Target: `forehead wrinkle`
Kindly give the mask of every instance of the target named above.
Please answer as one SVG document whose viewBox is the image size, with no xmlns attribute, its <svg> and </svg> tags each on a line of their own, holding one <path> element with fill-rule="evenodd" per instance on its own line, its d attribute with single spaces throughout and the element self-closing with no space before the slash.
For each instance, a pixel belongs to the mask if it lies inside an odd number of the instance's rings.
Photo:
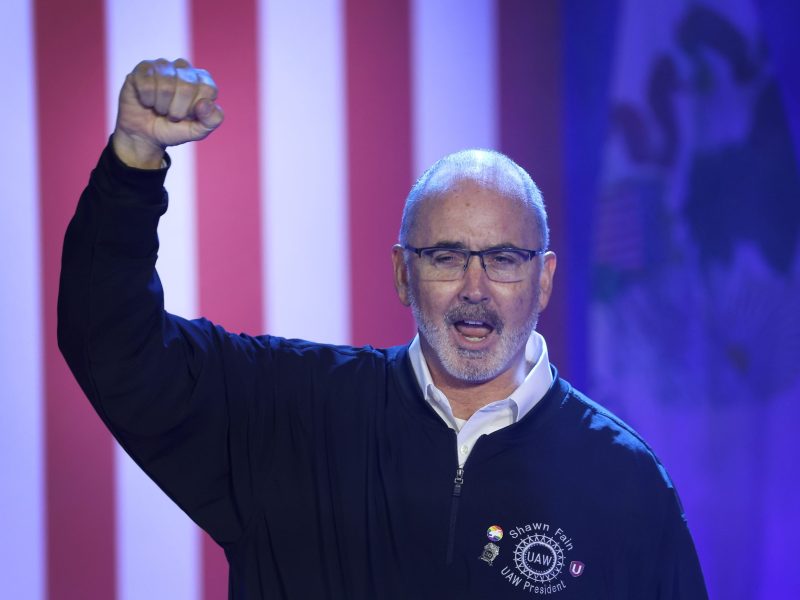
<svg viewBox="0 0 800 600">
<path fill-rule="evenodd" d="M 535 213 L 518 195 L 499 190 L 492 184 L 486 185 L 473 179 L 459 176 L 444 185 L 435 184 L 418 199 L 413 216 L 414 221 L 408 237 L 426 245 L 448 245 L 452 247 L 485 249 L 507 247 L 521 247 L 535 242 L 528 240 L 528 235 L 538 238 L 538 226 Z M 504 218 L 503 224 L 494 225 L 494 219 L 503 214 L 514 216 Z M 494 240 L 479 242 L 485 232 L 492 232 Z M 520 225 L 525 237 L 517 240 Z M 461 215 L 470 215 L 468 224 L 461 219 Z M 454 223 L 460 223 L 456 229 Z"/>
<path fill-rule="evenodd" d="M 440 240 L 433 243 L 427 247 L 436 248 L 448 248 L 464 250 L 474 250 L 463 242 L 451 240 Z M 524 249 L 510 241 L 504 241 L 498 243 L 475 249 L 477 251 L 485 251 L 509 249 Z"/>
</svg>

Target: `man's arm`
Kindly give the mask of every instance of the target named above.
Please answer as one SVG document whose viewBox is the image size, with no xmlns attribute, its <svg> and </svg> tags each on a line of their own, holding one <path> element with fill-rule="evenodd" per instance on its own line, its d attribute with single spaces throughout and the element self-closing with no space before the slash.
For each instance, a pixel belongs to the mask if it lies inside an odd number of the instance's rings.
<svg viewBox="0 0 800 600">
<path fill-rule="evenodd" d="M 254 415 L 247 397 L 231 392 L 231 381 L 245 381 L 259 372 L 255 363 L 268 353 L 251 338 L 232 336 L 204 320 L 189 321 L 167 314 L 163 308 L 163 294 L 155 266 L 158 247 L 157 222 L 168 206 L 163 184 L 166 169 L 160 168 L 166 146 L 205 137 L 223 118 L 212 99 L 217 95 L 210 78 L 200 72 L 189 73 L 188 63 L 142 63 L 128 77 L 121 93 L 118 124 L 110 145 L 104 151 L 77 208 L 65 237 L 58 307 L 58 335 L 60 347 L 77 380 L 106 425 L 137 463 L 196 521 L 222 543 L 237 539 L 254 508 L 253 471 L 258 469 L 250 457 L 265 455 L 254 447 L 243 448 L 239 440 L 260 440 L 241 428 L 266 426 L 270 418 L 268 402 Z"/>
<path fill-rule="evenodd" d="M 657 593 L 655 597 L 659 600 L 707 600 L 708 596 L 702 571 L 696 551 L 677 492 L 672 487 L 668 490 L 669 502 L 657 557 L 655 561 L 657 574 Z"/>
</svg>

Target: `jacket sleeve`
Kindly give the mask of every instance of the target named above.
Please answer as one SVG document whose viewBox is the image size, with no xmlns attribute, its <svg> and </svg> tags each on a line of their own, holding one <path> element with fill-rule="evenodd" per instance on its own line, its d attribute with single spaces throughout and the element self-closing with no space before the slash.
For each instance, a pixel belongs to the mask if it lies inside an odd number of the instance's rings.
<svg viewBox="0 0 800 600">
<path fill-rule="evenodd" d="M 268 431 L 273 417 L 267 388 L 259 378 L 269 379 L 269 340 L 232 335 L 204 320 L 189 321 L 164 312 L 162 288 L 155 267 L 158 245 L 156 227 L 168 204 L 163 184 L 167 168 L 153 172 L 129 168 L 120 162 L 109 145 L 104 151 L 68 227 L 64 244 L 58 304 L 58 343 L 66 361 L 95 410 L 125 450 L 182 509 L 221 544 L 236 542 L 255 512 L 266 451 L 263 432 Z"/>
<path fill-rule="evenodd" d="M 664 471 L 665 477 L 670 485 L 665 491 L 667 503 L 659 547 L 655 557 L 655 567 L 658 579 L 656 584 L 657 592 L 656 597 L 660 600 L 709 600 L 699 560 L 686 520 L 681 503 L 671 481 Z"/>
</svg>

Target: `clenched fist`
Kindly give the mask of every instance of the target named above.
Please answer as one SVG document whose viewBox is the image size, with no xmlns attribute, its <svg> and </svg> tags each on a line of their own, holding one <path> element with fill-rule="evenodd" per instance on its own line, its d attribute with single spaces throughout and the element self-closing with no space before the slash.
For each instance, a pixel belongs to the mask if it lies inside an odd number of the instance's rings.
<svg viewBox="0 0 800 600">
<path fill-rule="evenodd" d="M 159 168 L 166 147 L 203 139 L 221 124 L 223 117 L 222 109 L 216 104 L 217 90 L 215 83 L 207 71 L 192 67 L 188 61 L 181 59 L 171 62 L 163 59 L 140 62 L 127 77 L 120 93 L 116 126 L 112 140 L 113 148 L 121 160 L 130 166 L 140 168 Z"/>
</svg>

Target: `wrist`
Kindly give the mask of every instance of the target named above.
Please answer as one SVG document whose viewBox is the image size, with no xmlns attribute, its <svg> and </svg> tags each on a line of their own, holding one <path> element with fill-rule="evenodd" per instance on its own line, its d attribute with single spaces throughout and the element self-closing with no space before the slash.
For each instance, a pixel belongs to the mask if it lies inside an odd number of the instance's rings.
<svg viewBox="0 0 800 600">
<path fill-rule="evenodd" d="M 112 147 L 115 154 L 126 166 L 139 169 L 146 169 L 150 170 L 162 168 L 165 151 L 163 147 L 129 134 L 117 128 L 112 136 Z"/>
</svg>

